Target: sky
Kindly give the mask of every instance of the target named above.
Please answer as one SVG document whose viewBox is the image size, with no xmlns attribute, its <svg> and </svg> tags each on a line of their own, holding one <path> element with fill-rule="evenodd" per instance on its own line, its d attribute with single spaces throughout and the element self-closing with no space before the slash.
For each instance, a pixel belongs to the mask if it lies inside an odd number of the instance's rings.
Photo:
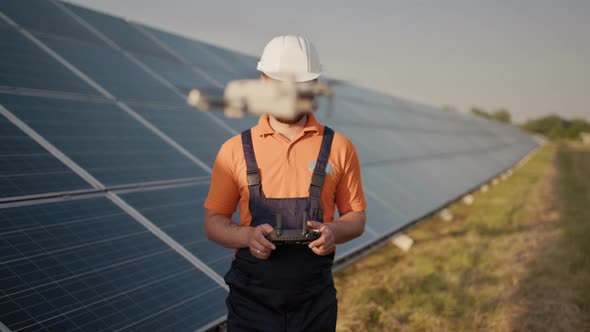
<svg viewBox="0 0 590 332">
<path fill-rule="evenodd" d="M 514 121 L 519 122 L 553 113 L 569 118 L 581 117 L 590 121 L 590 1 L 586 0 L 446 0 L 381 1 L 317 0 L 283 1 L 267 0 L 232 1 L 223 0 L 68 0 L 74 3 L 193 38 L 244 52 L 259 57 L 265 45 L 272 37 L 282 34 L 297 34 L 309 38 L 317 48 L 326 75 L 407 99 L 440 107 L 449 105 L 465 112 L 474 106 L 490 111 L 504 108 L 510 111 Z"/>
</svg>

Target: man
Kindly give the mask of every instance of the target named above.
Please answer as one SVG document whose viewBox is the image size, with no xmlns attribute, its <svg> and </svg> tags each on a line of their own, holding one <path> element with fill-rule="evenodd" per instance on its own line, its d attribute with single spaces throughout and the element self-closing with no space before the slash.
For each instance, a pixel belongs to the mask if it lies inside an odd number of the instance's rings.
<svg viewBox="0 0 590 332">
<path fill-rule="evenodd" d="M 292 119 L 277 118 L 268 114 L 262 115 L 256 126 L 230 139 L 222 145 L 214 164 L 209 194 L 205 204 L 205 232 L 208 238 L 226 247 L 236 249 L 232 266 L 224 278 L 230 289 L 226 302 L 228 309 L 228 331 L 334 331 L 336 325 L 337 303 L 331 270 L 336 244 L 347 242 L 361 235 L 364 231 L 366 202 L 363 194 L 359 161 L 353 144 L 344 136 L 320 124 L 310 110 Z M 279 36 L 270 41 L 265 48 L 258 66 L 263 80 L 293 80 L 298 83 L 315 80 L 320 76 L 319 58 L 313 45 L 304 38 L 296 36 Z M 275 245 L 264 237 L 273 231 L 277 218 L 281 218 L 282 224 L 301 228 L 303 219 L 320 237 L 307 245 Z M 239 202 L 241 224 L 233 222 L 231 218 Z M 336 206 L 340 216 L 334 220 Z"/>
</svg>

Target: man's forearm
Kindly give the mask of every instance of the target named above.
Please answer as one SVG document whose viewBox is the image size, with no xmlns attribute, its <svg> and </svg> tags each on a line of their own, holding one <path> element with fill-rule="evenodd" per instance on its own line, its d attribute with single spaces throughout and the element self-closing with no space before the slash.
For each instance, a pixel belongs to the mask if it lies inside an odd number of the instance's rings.
<svg viewBox="0 0 590 332">
<path fill-rule="evenodd" d="M 236 249 L 248 247 L 248 240 L 253 230 L 252 227 L 238 225 L 238 224 L 232 221 L 231 217 L 225 215 L 209 213 L 211 214 L 206 215 L 204 228 L 207 238 L 225 247 Z"/>
<path fill-rule="evenodd" d="M 340 244 L 351 240 L 359 236 L 364 232 L 366 216 L 364 211 L 356 212 L 358 211 L 350 211 L 331 223 L 326 224 L 332 231 L 334 233 L 335 243 Z"/>
</svg>

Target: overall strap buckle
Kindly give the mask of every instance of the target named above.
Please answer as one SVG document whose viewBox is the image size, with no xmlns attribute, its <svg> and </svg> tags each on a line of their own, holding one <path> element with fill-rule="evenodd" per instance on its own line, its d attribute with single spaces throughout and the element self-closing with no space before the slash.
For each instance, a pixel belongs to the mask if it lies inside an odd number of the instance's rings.
<svg viewBox="0 0 590 332">
<path fill-rule="evenodd" d="M 260 180 L 259 171 L 258 169 L 247 169 L 246 174 L 247 172 L 247 178 L 248 186 L 255 186 L 260 184 Z"/>
<path fill-rule="evenodd" d="M 321 188 L 323 188 L 322 187 L 324 183 L 326 174 L 325 170 L 315 168 L 313 172 L 311 181 L 311 185 L 314 186 Z"/>
</svg>

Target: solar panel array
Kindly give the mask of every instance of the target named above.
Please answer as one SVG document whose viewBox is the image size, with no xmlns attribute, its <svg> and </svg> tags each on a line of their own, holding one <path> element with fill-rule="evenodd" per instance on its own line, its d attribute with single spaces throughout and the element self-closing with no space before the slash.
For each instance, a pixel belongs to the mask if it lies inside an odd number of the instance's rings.
<svg viewBox="0 0 590 332">
<path fill-rule="evenodd" d="M 229 80 L 257 77 L 254 57 L 193 40 L 63 2 L 40 0 L 0 0 L 0 330 L 29 331 L 111 330 L 192 331 L 206 328 L 224 320 L 226 288 L 222 278 L 231 260 L 231 251 L 206 240 L 202 230 L 203 207 L 215 155 L 222 142 L 256 123 L 257 118 L 228 119 L 217 113 L 201 113 L 187 107 L 184 97 L 190 88 L 201 88 L 218 95 Z M 337 260 L 345 258 L 447 203 L 515 163 L 536 145 L 531 138 L 517 129 L 470 116 L 452 113 L 339 82 L 335 86 L 335 111 L 330 119 L 321 110 L 317 117 L 352 139 L 360 156 L 368 205 L 368 227 L 362 237 L 338 247 Z"/>
</svg>

